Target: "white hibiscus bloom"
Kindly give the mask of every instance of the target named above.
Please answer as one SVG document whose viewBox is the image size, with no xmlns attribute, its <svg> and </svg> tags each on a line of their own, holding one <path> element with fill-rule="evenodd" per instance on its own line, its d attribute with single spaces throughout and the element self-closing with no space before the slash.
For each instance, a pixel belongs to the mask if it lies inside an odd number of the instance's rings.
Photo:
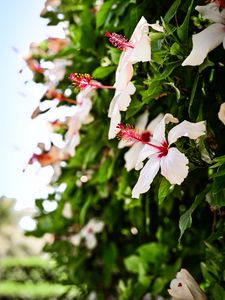
<svg viewBox="0 0 225 300">
<path fill-rule="evenodd" d="M 141 152 L 145 145 L 141 142 L 127 141 L 121 140 L 119 143 L 118 148 L 122 148 L 127 146 L 131 148 L 126 152 L 124 157 L 126 162 L 125 166 L 128 172 L 134 168 L 138 169 L 143 167 L 143 163 L 141 162 L 137 167 L 137 162 L 140 151 Z M 147 125 L 148 119 L 148 115 L 149 115 L 148 111 L 145 111 L 138 119 L 135 128 L 137 128 L 142 140 L 148 142 L 150 141 L 153 134 L 154 130 L 158 123 L 162 120 L 164 114 L 160 114 L 155 118 Z"/>
<path fill-rule="evenodd" d="M 159 124 L 155 128 L 153 136 L 150 142 L 145 145 L 138 158 L 137 165 L 147 158 L 149 159 L 141 171 L 137 182 L 132 191 L 132 198 L 138 198 L 140 194 L 144 193 L 148 191 L 153 180 L 161 167 L 161 174 L 172 184 L 181 184 L 188 174 L 188 158 L 176 148 L 171 146 L 174 143 L 182 136 L 191 138 L 192 139 L 196 139 L 205 133 L 205 122 L 192 123 L 187 121 L 184 121 L 170 130 L 167 139 L 165 135 L 165 124 L 172 122 L 179 122 L 170 114 L 166 114 Z"/>
<path fill-rule="evenodd" d="M 206 297 L 199 287 L 199 286 L 195 280 L 189 272 L 185 269 L 181 269 L 176 275 L 176 278 L 171 281 L 170 285 L 170 289 L 168 289 L 169 294 L 173 297 L 172 300 L 206 300 Z"/>
<path fill-rule="evenodd" d="M 210 25 L 205 29 L 198 34 L 194 34 L 192 38 L 193 44 L 193 48 L 189 56 L 183 61 L 182 66 L 190 65 L 194 66 L 202 64 L 205 58 L 207 57 L 208 53 L 217 47 L 222 43 L 225 49 L 225 9 L 220 10 L 220 1 L 215 1 L 217 2 L 210 3 L 204 6 L 196 6 L 196 10 L 201 14 L 203 18 L 208 19 L 214 23 Z"/>
</svg>

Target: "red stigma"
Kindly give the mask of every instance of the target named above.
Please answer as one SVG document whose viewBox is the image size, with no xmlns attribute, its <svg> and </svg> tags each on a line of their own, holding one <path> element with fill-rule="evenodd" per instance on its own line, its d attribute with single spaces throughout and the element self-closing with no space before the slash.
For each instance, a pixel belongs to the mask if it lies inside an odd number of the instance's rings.
<svg viewBox="0 0 225 300">
<path fill-rule="evenodd" d="M 182 283 L 180 281 L 178 284 L 178 287 L 182 287 Z"/>
<path fill-rule="evenodd" d="M 162 145 L 158 147 L 158 148 L 160 152 L 158 156 L 159 157 L 161 158 L 162 157 L 167 155 L 168 153 L 169 146 L 167 142 L 165 141 L 161 144 Z"/>
<path fill-rule="evenodd" d="M 120 35 L 116 33 L 109 34 L 111 33 L 106 31 L 105 36 L 109 37 L 109 42 L 111 42 L 113 46 L 117 47 L 118 49 L 122 51 L 128 48 L 134 48 L 132 44 L 127 40 L 125 36 Z"/>
<path fill-rule="evenodd" d="M 85 73 L 86 74 L 75 73 L 71 73 L 69 77 L 69 81 L 70 80 L 74 83 L 72 84 L 78 87 L 78 88 L 83 89 L 89 86 L 90 86 L 91 78 L 91 76 L 90 75 Z"/>
<path fill-rule="evenodd" d="M 121 123 L 117 125 L 117 128 L 120 129 L 120 130 L 117 135 L 118 138 L 127 141 L 132 142 L 136 142 L 141 141 L 141 136 L 137 133 L 135 128 L 128 124 L 124 125 Z"/>
</svg>

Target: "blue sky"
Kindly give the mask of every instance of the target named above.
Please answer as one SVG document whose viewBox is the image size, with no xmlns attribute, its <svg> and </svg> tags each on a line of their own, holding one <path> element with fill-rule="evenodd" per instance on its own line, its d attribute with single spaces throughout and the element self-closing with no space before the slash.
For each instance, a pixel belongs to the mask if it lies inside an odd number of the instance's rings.
<svg viewBox="0 0 225 300">
<path fill-rule="evenodd" d="M 0 117 L 1 158 L 0 173 L 0 197 L 4 195 L 10 197 L 18 198 L 18 207 L 32 206 L 34 199 L 41 184 L 38 180 L 36 175 L 30 171 L 22 172 L 38 140 L 40 133 L 37 122 L 31 120 L 30 116 L 32 112 L 37 105 L 43 91 L 40 85 L 31 82 L 32 77 L 21 56 L 27 53 L 31 42 L 38 42 L 50 36 L 57 36 L 56 30 L 51 28 L 47 28 L 45 19 L 39 17 L 41 11 L 44 5 L 45 0 L 19 0 L 14 6 L 12 1 L 1 1 L 0 6 L 0 27 L 2 31 L 1 38 L 1 52 L 0 64 L 1 70 L 0 75 L 1 89 L 0 104 L 1 102 Z M 19 53 L 14 52 L 13 47 L 18 49 Z M 19 72 L 22 69 L 24 70 L 21 75 Z M 28 79 L 27 85 L 23 82 Z"/>
</svg>

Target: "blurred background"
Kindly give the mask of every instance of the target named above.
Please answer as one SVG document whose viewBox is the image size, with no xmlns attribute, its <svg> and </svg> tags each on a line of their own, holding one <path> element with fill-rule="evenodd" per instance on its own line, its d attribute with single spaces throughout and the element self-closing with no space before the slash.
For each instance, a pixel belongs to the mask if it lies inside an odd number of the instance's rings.
<svg viewBox="0 0 225 300">
<path fill-rule="evenodd" d="M 31 115 L 43 93 L 44 89 L 42 85 L 32 82 L 32 73 L 28 68 L 23 58 L 29 51 L 30 42 L 39 42 L 48 37 L 63 37 L 64 33 L 61 27 L 46 26 L 47 21 L 40 17 L 40 13 L 44 6 L 44 0 L 22 0 L 18 2 L 4 1 L 0 3 L 0 26 L 2 30 L 1 39 L 1 71 L 0 75 L 1 87 L 0 131 L 1 141 L 0 196 L 0 299 L 53 299 L 65 291 L 65 287 L 55 284 L 58 275 L 54 267 L 54 263 L 42 254 L 43 243 L 52 237 L 47 236 L 42 239 L 24 236 L 24 230 L 32 230 L 35 226 L 35 221 L 31 218 L 34 211 L 34 199 L 45 195 L 48 191 L 47 184 L 49 172 L 40 174 L 40 169 L 35 166 L 27 168 L 28 162 L 40 137 L 46 133 L 42 123 L 31 119 Z"/>
</svg>

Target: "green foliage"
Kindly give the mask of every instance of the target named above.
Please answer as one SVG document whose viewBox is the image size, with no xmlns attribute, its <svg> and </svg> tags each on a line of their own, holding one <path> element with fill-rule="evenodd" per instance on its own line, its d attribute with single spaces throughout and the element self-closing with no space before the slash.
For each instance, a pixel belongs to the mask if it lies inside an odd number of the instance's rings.
<svg viewBox="0 0 225 300">
<path fill-rule="evenodd" d="M 180 185 L 173 185 L 159 173 L 155 178 L 150 190 L 138 199 L 132 199 L 131 191 L 138 179 L 139 170 L 126 171 L 124 155 L 129 148 L 118 149 L 118 139 L 108 140 L 109 121 L 108 109 L 114 94 L 114 89 L 96 89 L 92 99 L 92 121 L 80 127 L 80 142 L 74 154 L 66 163 L 60 176 L 52 182 L 53 192 L 48 195 L 48 201 L 56 201 L 57 207 L 52 213 L 45 210 L 44 199 L 37 199 L 36 204 L 38 212 L 36 216 L 37 228 L 28 234 L 38 237 L 50 233 L 53 241 L 45 245 L 45 251 L 49 253 L 66 275 L 61 281 L 66 284 L 79 286 L 84 300 L 93 290 L 97 295 L 97 299 L 117 299 L 121 300 L 142 299 L 145 294 L 168 296 L 167 290 L 170 282 L 180 268 L 186 268 L 191 272 L 211 300 L 225 299 L 224 285 L 225 281 L 224 265 L 225 249 L 224 241 L 225 229 L 224 223 L 225 207 L 225 139 L 225 126 L 218 118 L 218 111 L 224 99 L 225 89 L 224 62 L 224 49 L 219 47 L 210 52 L 202 65 L 194 67 L 190 66 L 183 67 L 182 63 L 192 49 L 192 35 L 203 29 L 207 23 L 200 18 L 194 8 L 203 2 L 196 0 L 175 1 L 131 0 L 106 0 L 100 7 L 96 7 L 96 1 L 62 0 L 60 5 L 43 16 L 49 19 L 49 25 L 60 23 L 59 15 L 68 23 L 67 33 L 70 43 L 54 55 L 38 55 L 37 62 L 53 61 L 58 58 L 68 59 L 72 63 L 66 69 L 65 77 L 58 82 L 55 88 L 64 94 L 69 87 L 71 91 L 70 99 L 75 99 L 78 92 L 67 78 L 70 73 L 88 73 L 105 85 L 114 85 L 115 75 L 121 53 L 110 44 L 104 34 L 107 31 L 124 35 L 129 39 L 139 19 L 144 16 L 151 25 L 158 20 L 165 32 L 158 32 L 151 29 L 149 35 L 151 39 L 151 61 L 133 64 L 134 73 L 132 78 L 136 91 L 127 110 L 121 112 L 121 121 L 135 126 L 137 120 L 144 111 L 149 111 L 149 122 L 160 113 L 170 113 L 180 121 L 187 120 L 193 123 L 206 120 L 207 133 L 196 141 L 183 137 L 172 146 L 177 147 L 189 160 L 188 175 Z M 82 237 L 79 245 L 74 245 L 72 238 L 80 234 L 90 219 L 98 219 L 104 221 L 104 229 L 96 234 L 97 245 L 92 249 L 88 248 L 86 238 Z M 43 74 L 36 74 L 33 81 L 46 83 Z M 64 204 L 70 204 L 71 216 L 67 217 L 64 213 Z M 60 192 L 61 183 L 67 187 Z M 66 102 L 58 105 L 72 105 Z"/>
</svg>

